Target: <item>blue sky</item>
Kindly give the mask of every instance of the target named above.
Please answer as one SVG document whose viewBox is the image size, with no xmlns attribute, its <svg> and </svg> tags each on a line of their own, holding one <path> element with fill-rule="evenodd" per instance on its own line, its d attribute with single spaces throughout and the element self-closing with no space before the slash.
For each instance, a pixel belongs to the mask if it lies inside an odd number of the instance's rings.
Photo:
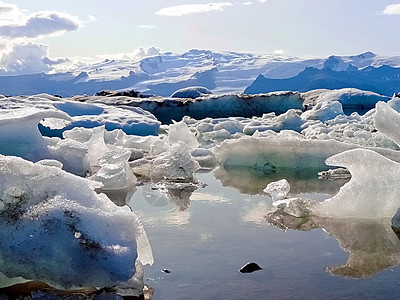
<svg viewBox="0 0 400 300">
<path fill-rule="evenodd" d="M 171 1 L 159 0 L 70 0 L 66 1 L 30 0 L 0 1 L 0 53 L 3 57 L 0 61 L 0 67 L 21 55 L 28 56 L 29 49 L 39 56 L 45 52 L 46 56 L 54 59 L 75 56 L 92 56 L 105 54 L 129 53 L 140 47 L 156 46 L 163 51 L 183 52 L 193 48 L 226 51 L 277 53 L 294 56 L 354 55 L 365 51 L 372 51 L 382 55 L 400 55 L 400 40 L 397 32 L 400 27 L 400 0 L 273 0 L 229 1 L 175 0 Z"/>
</svg>

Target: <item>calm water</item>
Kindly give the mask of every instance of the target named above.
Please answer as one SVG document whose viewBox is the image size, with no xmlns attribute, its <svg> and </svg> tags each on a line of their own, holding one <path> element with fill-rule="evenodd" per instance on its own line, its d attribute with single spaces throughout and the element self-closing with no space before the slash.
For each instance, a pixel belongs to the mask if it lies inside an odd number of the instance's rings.
<svg viewBox="0 0 400 300">
<path fill-rule="evenodd" d="M 353 220 L 342 220 L 338 221 L 318 220 L 316 229 L 305 231 L 291 229 L 284 231 L 268 224 L 264 217 L 272 208 L 271 199 L 261 192 L 269 181 L 283 178 L 265 178 L 234 171 L 217 170 L 212 172 L 197 175 L 198 180 L 205 183 L 207 187 L 168 190 L 147 186 L 140 187 L 133 196 L 130 205 L 137 212 L 145 227 L 152 247 L 155 260 L 154 266 L 145 266 L 145 283 L 154 290 L 153 299 L 336 299 L 398 299 L 400 291 L 400 268 L 395 266 L 400 263 L 400 242 L 390 229 L 390 220 L 365 221 Z M 293 193 L 321 200 L 338 191 L 340 184 L 319 180 L 313 176 L 287 178 L 291 184 Z M 253 260 L 264 269 L 244 275 L 237 270 L 244 264 Z M 162 269 L 168 269 L 171 273 L 164 273 Z"/>
</svg>

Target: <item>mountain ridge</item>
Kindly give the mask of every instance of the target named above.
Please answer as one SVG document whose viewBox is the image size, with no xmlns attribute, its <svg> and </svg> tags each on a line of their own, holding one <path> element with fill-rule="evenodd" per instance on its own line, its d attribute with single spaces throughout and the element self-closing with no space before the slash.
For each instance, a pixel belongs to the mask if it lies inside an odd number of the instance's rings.
<svg viewBox="0 0 400 300">
<path fill-rule="evenodd" d="M 215 52 L 208 50 L 193 49 L 182 54 L 167 52 L 145 57 L 139 60 L 127 58 L 115 59 L 104 59 L 96 63 L 77 64 L 73 67 L 61 66 L 52 73 L 29 74 L 23 75 L 6 75 L 0 76 L 0 94 L 11 95 L 29 95 L 43 93 L 55 94 L 64 97 L 68 97 L 79 94 L 92 95 L 102 90 L 135 90 L 145 94 L 169 96 L 178 89 L 193 86 L 203 86 L 215 93 L 235 93 L 242 92 L 253 83 L 260 74 L 266 78 L 284 80 L 297 76 L 309 67 L 321 70 L 329 68 L 334 72 L 354 71 L 370 67 L 375 69 L 387 64 L 391 68 L 400 67 L 400 56 L 380 56 L 370 52 L 349 56 L 332 56 L 320 58 L 302 58 L 268 54 L 229 52 Z M 381 69 L 383 79 L 386 75 L 385 71 L 390 69 Z"/>
</svg>

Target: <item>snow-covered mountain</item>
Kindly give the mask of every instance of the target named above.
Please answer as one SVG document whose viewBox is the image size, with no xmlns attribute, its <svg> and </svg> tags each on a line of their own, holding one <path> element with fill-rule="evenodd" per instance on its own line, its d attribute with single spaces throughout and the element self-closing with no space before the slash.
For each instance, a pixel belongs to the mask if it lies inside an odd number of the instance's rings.
<svg viewBox="0 0 400 300">
<path fill-rule="evenodd" d="M 79 94 L 86 94 L 91 95 L 101 90 L 108 89 L 116 90 L 131 89 L 139 91 L 143 94 L 150 94 L 164 96 L 169 96 L 175 91 L 182 88 L 192 86 L 203 86 L 216 93 L 243 92 L 259 75 L 271 79 L 285 79 L 297 76 L 307 68 L 311 67 L 319 70 L 328 69 L 337 72 L 355 71 L 369 67 L 375 68 L 383 66 L 400 67 L 400 57 L 391 57 L 379 56 L 369 52 L 354 56 L 335 56 L 315 58 L 309 58 L 287 57 L 269 54 L 226 52 L 217 53 L 207 50 L 198 50 L 194 49 L 182 54 L 168 52 L 146 57 L 139 60 L 126 58 L 110 60 L 106 59 L 100 62 L 71 67 L 64 66 L 50 74 L 38 74 L 11 76 L 0 76 L 0 94 L 13 95 L 46 93 L 59 95 L 64 97 Z"/>
<path fill-rule="evenodd" d="M 286 90 L 293 90 L 303 92 L 309 91 L 315 89 L 331 89 L 354 88 L 371 91 L 388 96 L 400 92 L 400 68 L 396 68 L 386 65 L 378 67 L 369 66 L 362 69 L 349 65 L 348 69 L 344 71 L 335 71 L 326 66 L 322 69 L 318 69 L 313 67 L 308 67 L 297 75 L 291 78 L 283 79 L 269 79 L 260 74 L 257 78 L 250 86 L 245 89 L 245 94 L 255 94 Z"/>
</svg>

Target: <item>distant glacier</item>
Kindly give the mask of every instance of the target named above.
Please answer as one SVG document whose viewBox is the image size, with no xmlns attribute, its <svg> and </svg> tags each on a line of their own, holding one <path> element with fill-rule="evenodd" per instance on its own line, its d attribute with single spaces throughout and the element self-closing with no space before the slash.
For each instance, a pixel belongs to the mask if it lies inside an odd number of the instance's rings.
<svg viewBox="0 0 400 300">
<path fill-rule="evenodd" d="M 68 97 L 79 94 L 92 95 L 102 90 L 134 90 L 146 95 L 155 95 L 167 97 L 179 89 L 194 86 L 202 86 L 217 94 L 246 92 L 255 93 L 281 90 L 302 91 L 324 88 L 334 89 L 345 88 L 357 88 L 371 91 L 389 96 L 400 91 L 400 57 L 379 56 L 371 52 L 367 52 L 353 56 L 336 56 L 313 58 L 288 57 L 277 55 L 254 53 L 223 52 L 218 53 L 207 50 L 198 50 L 194 49 L 182 54 L 168 52 L 146 57 L 138 61 L 128 58 L 111 60 L 107 59 L 94 63 L 71 67 L 61 66 L 50 73 L 16 75 L 11 73 L 3 73 L 0 77 L 0 94 L 11 96 L 16 95 L 32 95 L 43 93 Z"/>
</svg>

